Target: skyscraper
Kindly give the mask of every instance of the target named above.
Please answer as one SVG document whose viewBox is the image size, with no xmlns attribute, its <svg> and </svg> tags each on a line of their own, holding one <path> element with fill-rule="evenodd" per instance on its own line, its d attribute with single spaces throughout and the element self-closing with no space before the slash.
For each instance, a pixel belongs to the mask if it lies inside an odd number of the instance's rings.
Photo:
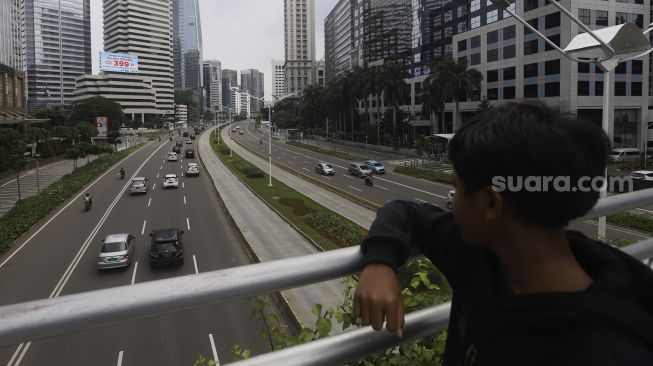
<svg viewBox="0 0 653 366">
<path fill-rule="evenodd" d="M 202 42 L 201 25 L 199 13 L 199 4 L 198 0 L 173 0 L 173 38 L 174 60 L 174 83 L 175 89 L 184 89 L 201 88 L 203 81 L 201 76 L 202 72 Z"/>
<path fill-rule="evenodd" d="M 223 78 L 225 78 L 229 79 L 230 87 L 234 87 L 239 86 L 238 81 L 238 73 L 236 70 L 224 69 L 222 71 Z"/>
<path fill-rule="evenodd" d="M 286 92 L 290 93 L 301 91 L 305 85 L 311 85 L 315 83 L 315 70 L 314 66 L 315 54 L 315 0 L 285 0 L 284 23 L 285 51 L 285 78 Z"/>
<path fill-rule="evenodd" d="M 75 88 L 75 80 L 78 76 L 92 73 L 91 57 L 90 0 L 68 0 L 64 1 L 40 0 L 24 0 L 24 14 L 23 65 L 27 71 L 28 85 L 28 111 L 33 112 L 50 104 L 68 105 L 72 102 L 72 98 Z"/>
<path fill-rule="evenodd" d="M 222 71 L 221 62 L 217 60 L 206 60 L 203 65 L 204 67 L 204 90 L 205 88 L 207 98 L 206 109 L 210 111 L 222 110 Z"/>
<path fill-rule="evenodd" d="M 354 27 L 353 8 L 358 5 L 356 0 L 339 0 L 324 21 L 325 37 L 325 62 L 326 82 L 330 83 L 345 72 L 351 70 L 355 65 L 352 64 L 352 54 L 354 38 Z"/>
<path fill-rule="evenodd" d="M 173 62 L 173 49 L 172 41 L 173 35 L 172 4 L 171 0 L 150 0 L 146 2 L 139 0 L 104 0 L 104 45 L 107 52 L 125 53 L 139 56 L 139 76 L 152 78 L 152 86 L 156 93 L 156 109 L 158 114 L 174 115 Z"/>
<path fill-rule="evenodd" d="M 257 98 L 264 98 L 264 74 L 255 69 L 249 69 L 247 70 L 241 70 L 241 91 L 247 91 L 251 95 Z M 262 103 L 259 99 L 259 101 L 253 104 L 251 108 L 258 112 Z"/>
<path fill-rule="evenodd" d="M 14 69 L 23 70 L 21 31 L 20 0 L 0 0 L 0 63 Z"/>
<path fill-rule="evenodd" d="M 282 97 L 285 93 L 285 81 L 284 60 L 272 60 L 271 62 L 272 72 L 271 70 L 272 80 L 272 96 L 278 98 Z"/>
</svg>

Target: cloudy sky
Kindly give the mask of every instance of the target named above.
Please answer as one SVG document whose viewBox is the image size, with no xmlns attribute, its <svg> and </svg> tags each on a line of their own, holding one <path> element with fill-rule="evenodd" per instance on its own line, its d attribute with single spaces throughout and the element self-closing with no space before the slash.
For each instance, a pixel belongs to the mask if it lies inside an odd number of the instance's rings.
<svg viewBox="0 0 653 366">
<path fill-rule="evenodd" d="M 240 70 L 250 68 L 257 69 L 265 74 L 265 88 L 266 100 L 271 92 L 271 59 L 284 59 L 284 35 L 283 0 L 199 0 L 203 37 L 204 58 L 221 60 L 223 68 Z M 91 0 L 93 65 L 94 74 L 98 72 L 99 54 L 103 47 L 102 32 L 102 0 Z M 316 55 L 318 60 L 324 58 L 324 19 L 338 0 L 316 0 Z"/>
</svg>

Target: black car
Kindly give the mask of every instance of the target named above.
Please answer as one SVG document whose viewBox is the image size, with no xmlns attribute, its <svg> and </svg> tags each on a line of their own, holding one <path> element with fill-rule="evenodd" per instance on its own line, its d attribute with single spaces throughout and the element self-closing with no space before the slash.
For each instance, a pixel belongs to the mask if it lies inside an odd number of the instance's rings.
<svg viewBox="0 0 653 366">
<path fill-rule="evenodd" d="M 175 146 L 179 147 L 179 148 L 183 147 L 183 141 L 176 141 Z"/>
<path fill-rule="evenodd" d="M 179 154 L 180 152 L 181 154 L 181 147 L 177 146 L 176 146 L 172 148 L 174 149 L 173 150 L 174 152 Z"/>
<path fill-rule="evenodd" d="M 191 134 L 190 137 L 191 140 L 195 140 L 195 138 L 196 138 L 194 134 Z"/>
<path fill-rule="evenodd" d="M 151 239 L 150 262 L 153 265 L 161 265 L 178 263 L 179 264 L 183 264 L 183 247 L 182 236 L 184 232 L 177 229 L 162 229 L 158 230 L 154 230 L 150 235 Z"/>
<path fill-rule="evenodd" d="M 195 151 L 192 149 L 188 149 L 186 150 L 185 151 L 185 157 L 188 158 L 195 158 Z"/>
<path fill-rule="evenodd" d="M 184 131 L 182 135 L 184 137 L 188 137 L 189 136 L 189 132 L 188 131 Z"/>
</svg>

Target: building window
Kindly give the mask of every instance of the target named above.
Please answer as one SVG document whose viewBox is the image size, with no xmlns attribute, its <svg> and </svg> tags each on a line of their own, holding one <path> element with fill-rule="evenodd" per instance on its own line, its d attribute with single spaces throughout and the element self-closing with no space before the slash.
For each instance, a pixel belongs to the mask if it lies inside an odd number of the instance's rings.
<svg viewBox="0 0 653 366">
<path fill-rule="evenodd" d="M 603 81 L 596 81 L 595 84 L 595 96 L 603 96 L 604 86 Z"/>
<path fill-rule="evenodd" d="M 561 26 L 560 25 L 560 14 L 561 13 L 557 12 L 555 13 L 549 14 L 545 16 L 545 29 L 549 29 L 557 27 Z"/>
<path fill-rule="evenodd" d="M 480 22 L 480 16 L 475 16 L 477 17 L 473 17 L 470 22 L 470 28 L 473 29 L 480 27 L 481 23 Z"/>
<path fill-rule="evenodd" d="M 589 9 L 579 9 L 578 13 L 578 17 L 580 21 L 584 24 L 588 26 L 591 26 L 591 10 Z"/>
<path fill-rule="evenodd" d="M 540 1 L 536 0 L 525 0 L 524 3 L 524 10 L 525 12 L 536 9 L 539 5 L 538 2 Z"/>
<path fill-rule="evenodd" d="M 532 84 L 528 85 L 524 85 L 524 98 L 538 98 L 538 85 L 536 84 Z"/>
<path fill-rule="evenodd" d="M 626 82 L 615 82 L 615 96 L 626 96 Z"/>
<path fill-rule="evenodd" d="M 528 20 L 527 23 L 534 28 L 534 29 L 539 30 L 539 18 L 533 18 L 535 19 Z M 524 36 L 531 35 L 529 34 L 534 34 L 531 30 L 524 26 Z"/>
<path fill-rule="evenodd" d="M 503 90 L 503 99 L 505 100 L 510 99 L 514 99 L 516 95 L 515 88 L 516 87 L 513 86 L 509 87 L 504 87 Z"/>
<path fill-rule="evenodd" d="M 633 60 L 635 61 L 631 61 L 632 65 L 631 67 L 632 71 L 632 74 L 636 74 L 641 75 L 643 71 L 643 61 L 639 60 Z"/>
<path fill-rule="evenodd" d="M 487 62 L 491 62 L 498 61 L 498 49 L 487 50 Z"/>
<path fill-rule="evenodd" d="M 465 51 L 467 48 L 467 40 L 461 40 L 463 41 L 458 41 L 458 52 Z"/>
<path fill-rule="evenodd" d="M 558 82 L 551 82 L 545 84 L 545 97 L 556 97 L 560 96 L 560 83 Z"/>
<path fill-rule="evenodd" d="M 589 63 L 579 62 L 577 63 L 578 67 L 578 73 L 589 73 L 590 71 L 590 65 Z"/>
<path fill-rule="evenodd" d="M 608 25 L 608 11 L 602 11 L 598 10 L 600 11 L 596 11 L 596 25 L 599 26 L 607 27 Z"/>
<path fill-rule="evenodd" d="M 462 5 L 457 7 L 457 17 L 463 17 L 466 13 L 466 6 L 464 5 Z"/>
<path fill-rule="evenodd" d="M 511 80 L 515 80 L 516 76 L 516 68 L 514 67 L 510 67 L 508 68 L 504 68 L 503 71 L 503 80 L 506 81 Z"/>
<path fill-rule="evenodd" d="M 640 82 L 632 82 L 631 85 L 631 96 L 642 96 L 642 83 Z"/>
<path fill-rule="evenodd" d="M 539 51 L 538 49 L 539 41 L 536 39 L 524 42 L 524 55 L 528 55 L 538 53 Z"/>
<path fill-rule="evenodd" d="M 479 65 L 481 62 L 481 54 L 479 53 L 475 53 L 477 54 L 472 54 L 470 58 L 470 63 L 472 66 L 475 65 Z"/>
<path fill-rule="evenodd" d="M 486 24 L 489 24 L 498 21 L 498 10 L 492 10 L 487 13 L 487 18 L 486 16 L 487 21 Z"/>
<path fill-rule="evenodd" d="M 555 34 L 557 35 L 552 35 L 548 37 L 551 41 L 559 47 L 560 45 L 560 34 Z M 545 43 L 545 51 L 550 51 L 555 49 L 547 43 Z"/>
<path fill-rule="evenodd" d="M 560 74 L 560 60 L 558 59 L 559 60 L 554 60 L 546 61 L 545 64 L 545 75 L 555 75 Z"/>
<path fill-rule="evenodd" d="M 524 78 L 535 77 L 537 77 L 539 73 L 538 69 L 539 71 L 538 63 L 533 63 L 529 64 L 525 64 L 524 67 Z"/>
<path fill-rule="evenodd" d="M 512 11 L 513 13 L 516 12 L 516 2 L 513 2 L 513 3 L 509 5 L 508 9 Z M 503 14 L 503 19 L 505 19 L 511 17 L 510 12 L 509 14 L 507 10 L 506 12 L 504 9 Z"/>
<path fill-rule="evenodd" d="M 487 43 L 488 45 L 493 44 L 498 42 L 498 30 L 496 30 L 488 33 L 487 34 Z"/>
<path fill-rule="evenodd" d="M 507 59 L 514 58 L 516 55 L 516 46 L 514 45 L 509 45 L 511 46 L 506 46 L 503 50 L 503 59 Z"/>
<path fill-rule="evenodd" d="M 466 22 L 461 22 L 457 24 L 457 33 L 462 33 L 467 31 L 467 27 Z M 447 36 L 449 36 L 448 34 Z"/>
<path fill-rule="evenodd" d="M 471 38 L 471 49 L 479 48 L 481 44 L 481 38 L 480 36 L 476 36 Z"/>
<path fill-rule="evenodd" d="M 623 62 L 625 63 L 620 63 L 615 69 L 615 74 L 620 74 L 624 75 L 627 74 L 627 62 Z"/>
<path fill-rule="evenodd" d="M 491 88 L 487 89 L 487 99 L 490 100 L 498 100 L 498 88 Z"/>
<path fill-rule="evenodd" d="M 480 0 L 472 0 L 470 6 L 470 12 L 474 12 L 480 10 Z"/>
<path fill-rule="evenodd" d="M 617 12 L 616 14 L 616 18 L 615 23 L 617 25 L 627 23 L 632 23 L 636 24 L 639 28 L 643 28 L 643 15 L 641 14 L 625 13 L 621 12 Z"/>
<path fill-rule="evenodd" d="M 488 70 L 487 73 L 487 81 L 488 83 L 493 82 L 497 82 L 498 80 L 498 70 Z"/>
<path fill-rule="evenodd" d="M 513 39 L 516 37 L 516 26 L 514 25 L 504 28 L 503 29 L 503 39 L 504 41 L 508 40 Z"/>
<path fill-rule="evenodd" d="M 581 96 L 588 96 L 590 95 L 589 91 L 590 87 L 589 81 L 578 81 L 578 85 L 577 87 L 578 89 L 577 94 Z"/>
</svg>

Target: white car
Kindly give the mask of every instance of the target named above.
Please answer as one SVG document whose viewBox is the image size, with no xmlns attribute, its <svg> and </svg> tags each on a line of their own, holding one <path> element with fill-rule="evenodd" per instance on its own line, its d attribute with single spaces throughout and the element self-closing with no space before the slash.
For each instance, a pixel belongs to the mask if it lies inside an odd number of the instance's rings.
<svg viewBox="0 0 653 366">
<path fill-rule="evenodd" d="M 164 178 L 163 184 L 163 188 L 178 188 L 179 186 L 179 182 L 176 174 L 166 174 Z"/>
<path fill-rule="evenodd" d="M 653 171 L 641 170 L 637 170 L 639 171 L 635 171 L 631 172 L 630 177 L 634 179 L 646 180 L 648 181 L 653 180 Z"/>
<path fill-rule="evenodd" d="M 199 174 L 199 167 L 197 163 L 188 163 L 187 168 L 186 175 L 189 176 L 193 175 L 194 176 L 198 176 Z"/>
<path fill-rule="evenodd" d="M 173 152 L 169 152 L 167 158 L 168 161 L 177 161 L 178 159 L 178 158 L 177 154 Z"/>
<path fill-rule="evenodd" d="M 453 203 L 455 192 L 455 190 L 451 190 L 450 192 L 449 190 L 447 197 L 447 201 L 446 205 L 448 209 L 452 210 L 453 208 Z"/>
</svg>

